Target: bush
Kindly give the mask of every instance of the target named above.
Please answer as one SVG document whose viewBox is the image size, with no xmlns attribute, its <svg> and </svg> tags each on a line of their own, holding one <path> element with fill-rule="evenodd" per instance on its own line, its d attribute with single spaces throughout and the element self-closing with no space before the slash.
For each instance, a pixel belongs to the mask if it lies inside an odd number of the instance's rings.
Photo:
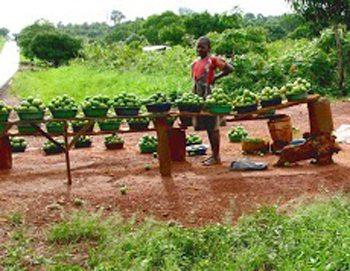
<svg viewBox="0 0 350 271">
<path fill-rule="evenodd" d="M 30 44 L 30 49 L 34 57 L 47 62 L 52 63 L 56 67 L 68 61 L 68 60 L 78 56 L 78 52 L 82 47 L 80 41 L 66 34 L 60 33 L 56 31 L 51 31 L 37 34 L 33 39 Z"/>
</svg>

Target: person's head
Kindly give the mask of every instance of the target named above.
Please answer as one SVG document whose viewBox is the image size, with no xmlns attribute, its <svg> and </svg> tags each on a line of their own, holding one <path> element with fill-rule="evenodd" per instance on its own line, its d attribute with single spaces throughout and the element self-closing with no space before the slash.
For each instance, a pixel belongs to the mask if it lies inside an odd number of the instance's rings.
<svg viewBox="0 0 350 271">
<path fill-rule="evenodd" d="M 209 39 L 210 38 L 205 37 L 201 37 L 198 39 L 197 46 L 197 51 L 198 55 L 202 58 L 204 58 L 209 54 L 211 47 L 211 43 Z"/>
</svg>

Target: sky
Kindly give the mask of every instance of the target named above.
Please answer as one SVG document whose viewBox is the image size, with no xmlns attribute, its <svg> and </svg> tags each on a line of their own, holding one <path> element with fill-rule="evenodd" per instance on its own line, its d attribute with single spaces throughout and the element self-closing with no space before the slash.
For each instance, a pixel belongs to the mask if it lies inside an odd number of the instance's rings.
<svg viewBox="0 0 350 271">
<path fill-rule="evenodd" d="M 255 14 L 272 15 L 279 15 L 290 11 L 289 7 L 284 0 L 187 0 L 0 0 L 0 27 L 5 27 L 14 33 L 18 32 L 24 27 L 32 23 L 38 19 L 44 18 L 56 24 L 61 21 L 65 24 L 69 23 L 100 22 L 106 22 L 109 17 L 110 12 L 115 9 L 123 12 L 127 19 L 133 19 L 137 17 L 146 17 L 153 14 L 157 14 L 167 10 L 171 10 L 177 12 L 180 7 L 184 7 L 189 8 L 195 11 L 208 11 L 212 13 L 219 13 L 232 10 L 233 7 L 237 6 L 244 12 L 250 12 Z"/>
</svg>

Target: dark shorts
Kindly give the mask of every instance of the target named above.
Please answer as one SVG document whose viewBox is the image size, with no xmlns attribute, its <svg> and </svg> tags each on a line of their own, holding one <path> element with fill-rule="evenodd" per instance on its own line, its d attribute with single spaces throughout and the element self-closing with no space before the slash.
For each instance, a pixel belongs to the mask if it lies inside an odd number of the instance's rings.
<svg viewBox="0 0 350 271">
<path fill-rule="evenodd" d="M 193 120 L 194 127 L 196 131 L 214 130 L 218 130 L 220 125 L 220 121 L 219 117 L 215 116 L 202 116 L 200 117 L 194 117 Z"/>
</svg>

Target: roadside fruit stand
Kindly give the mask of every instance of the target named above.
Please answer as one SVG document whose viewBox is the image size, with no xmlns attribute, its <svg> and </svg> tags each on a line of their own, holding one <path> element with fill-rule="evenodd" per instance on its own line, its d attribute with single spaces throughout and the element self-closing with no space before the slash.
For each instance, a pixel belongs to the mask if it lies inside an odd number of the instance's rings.
<svg viewBox="0 0 350 271">
<path fill-rule="evenodd" d="M 139 146 L 142 153 L 153 153 L 156 149 L 158 156 L 160 174 L 165 177 L 171 176 L 171 165 L 173 156 L 169 142 L 173 138 L 178 141 L 176 145 L 177 153 L 181 153 L 178 162 L 185 155 L 186 141 L 185 132 L 186 124 L 182 123 L 181 128 L 173 129 L 170 124 L 175 118 L 190 119 L 194 117 L 217 116 L 224 116 L 228 122 L 260 120 L 271 120 L 274 116 L 269 112 L 307 103 L 310 123 L 309 139 L 318 139 L 323 144 L 328 141 L 329 148 L 322 152 L 317 151 L 318 145 L 313 143 L 307 148 L 314 148 L 306 154 L 321 163 L 326 164 L 331 162 L 333 153 L 338 150 L 332 137 L 333 123 L 329 102 L 316 95 L 307 95 L 282 102 L 282 94 L 267 89 L 263 91 L 264 104 L 258 104 L 259 100 L 256 95 L 247 90 L 243 92 L 242 96 L 234 102 L 236 110 L 232 111 L 231 99 L 219 89 L 209 96 L 204 106 L 202 99 L 191 94 L 187 94 L 176 101 L 177 109 L 171 110 L 172 105 L 162 93 L 156 93 L 148 100 L 142 103 L 135 95 L 124 93 L 111 100 L 103 96 L 87 97 L 82 105 L 83 116 L 78 114 L 78 106 L 75 101 L 66 95 L 53 100 L 48 106 L 51 115 L 49 115 L 41 101 L 33 98 L 22 101 L 21 105 L 15 110 L 19 119 L 9 119 L 11 108 L 0 104 L 0 170 L 8 170 L 12 168 L 12 151 L 9 139 L 19 136 L 40 136 L 48 139 L 47 150 L 51 151 L 55 145 L 56 151 L 64 153 L 67 171 L 68 185 L 72 185 L 72 180 L 69 151 L 78 143 L 89 144 L 86 136 L 112 135 L 105 140 L 105 145 L 112 149 L 122 148 L 123 140 L 114 134 L 132 133 L 150 131 L 156 131 L 156 137 L 150 136 L 139 141 Z M 232 141 L 240 139 L 245 132 L 240 131 L 236 134 L 232 134 Z M 129 129 L 120 129 L 121 120 L 126 120 L 130 125 Z M 284 160 L 288 162 L 288 152 L 281 154 L 280 161 L 276 164 L 282 164 Z M 146 104 L 147 112 L 140 112 L 141 104 Z M 200 140 L 191 136 L 186 139 L 190 142 Z M 154 128 L 149 129 L 148 123 L 153 120 Z M 92 128 L 96 122 L 100 126 L 98 130 Z M 108 114 L 113 107 L 115 114 Z M 63 137 L 62 141 L 57 140 L 56 137 Z M 322 160 L 315 154 L 322 154 Z M 292 152 L 296 150 L 288 150 Z"/>
</svg>

